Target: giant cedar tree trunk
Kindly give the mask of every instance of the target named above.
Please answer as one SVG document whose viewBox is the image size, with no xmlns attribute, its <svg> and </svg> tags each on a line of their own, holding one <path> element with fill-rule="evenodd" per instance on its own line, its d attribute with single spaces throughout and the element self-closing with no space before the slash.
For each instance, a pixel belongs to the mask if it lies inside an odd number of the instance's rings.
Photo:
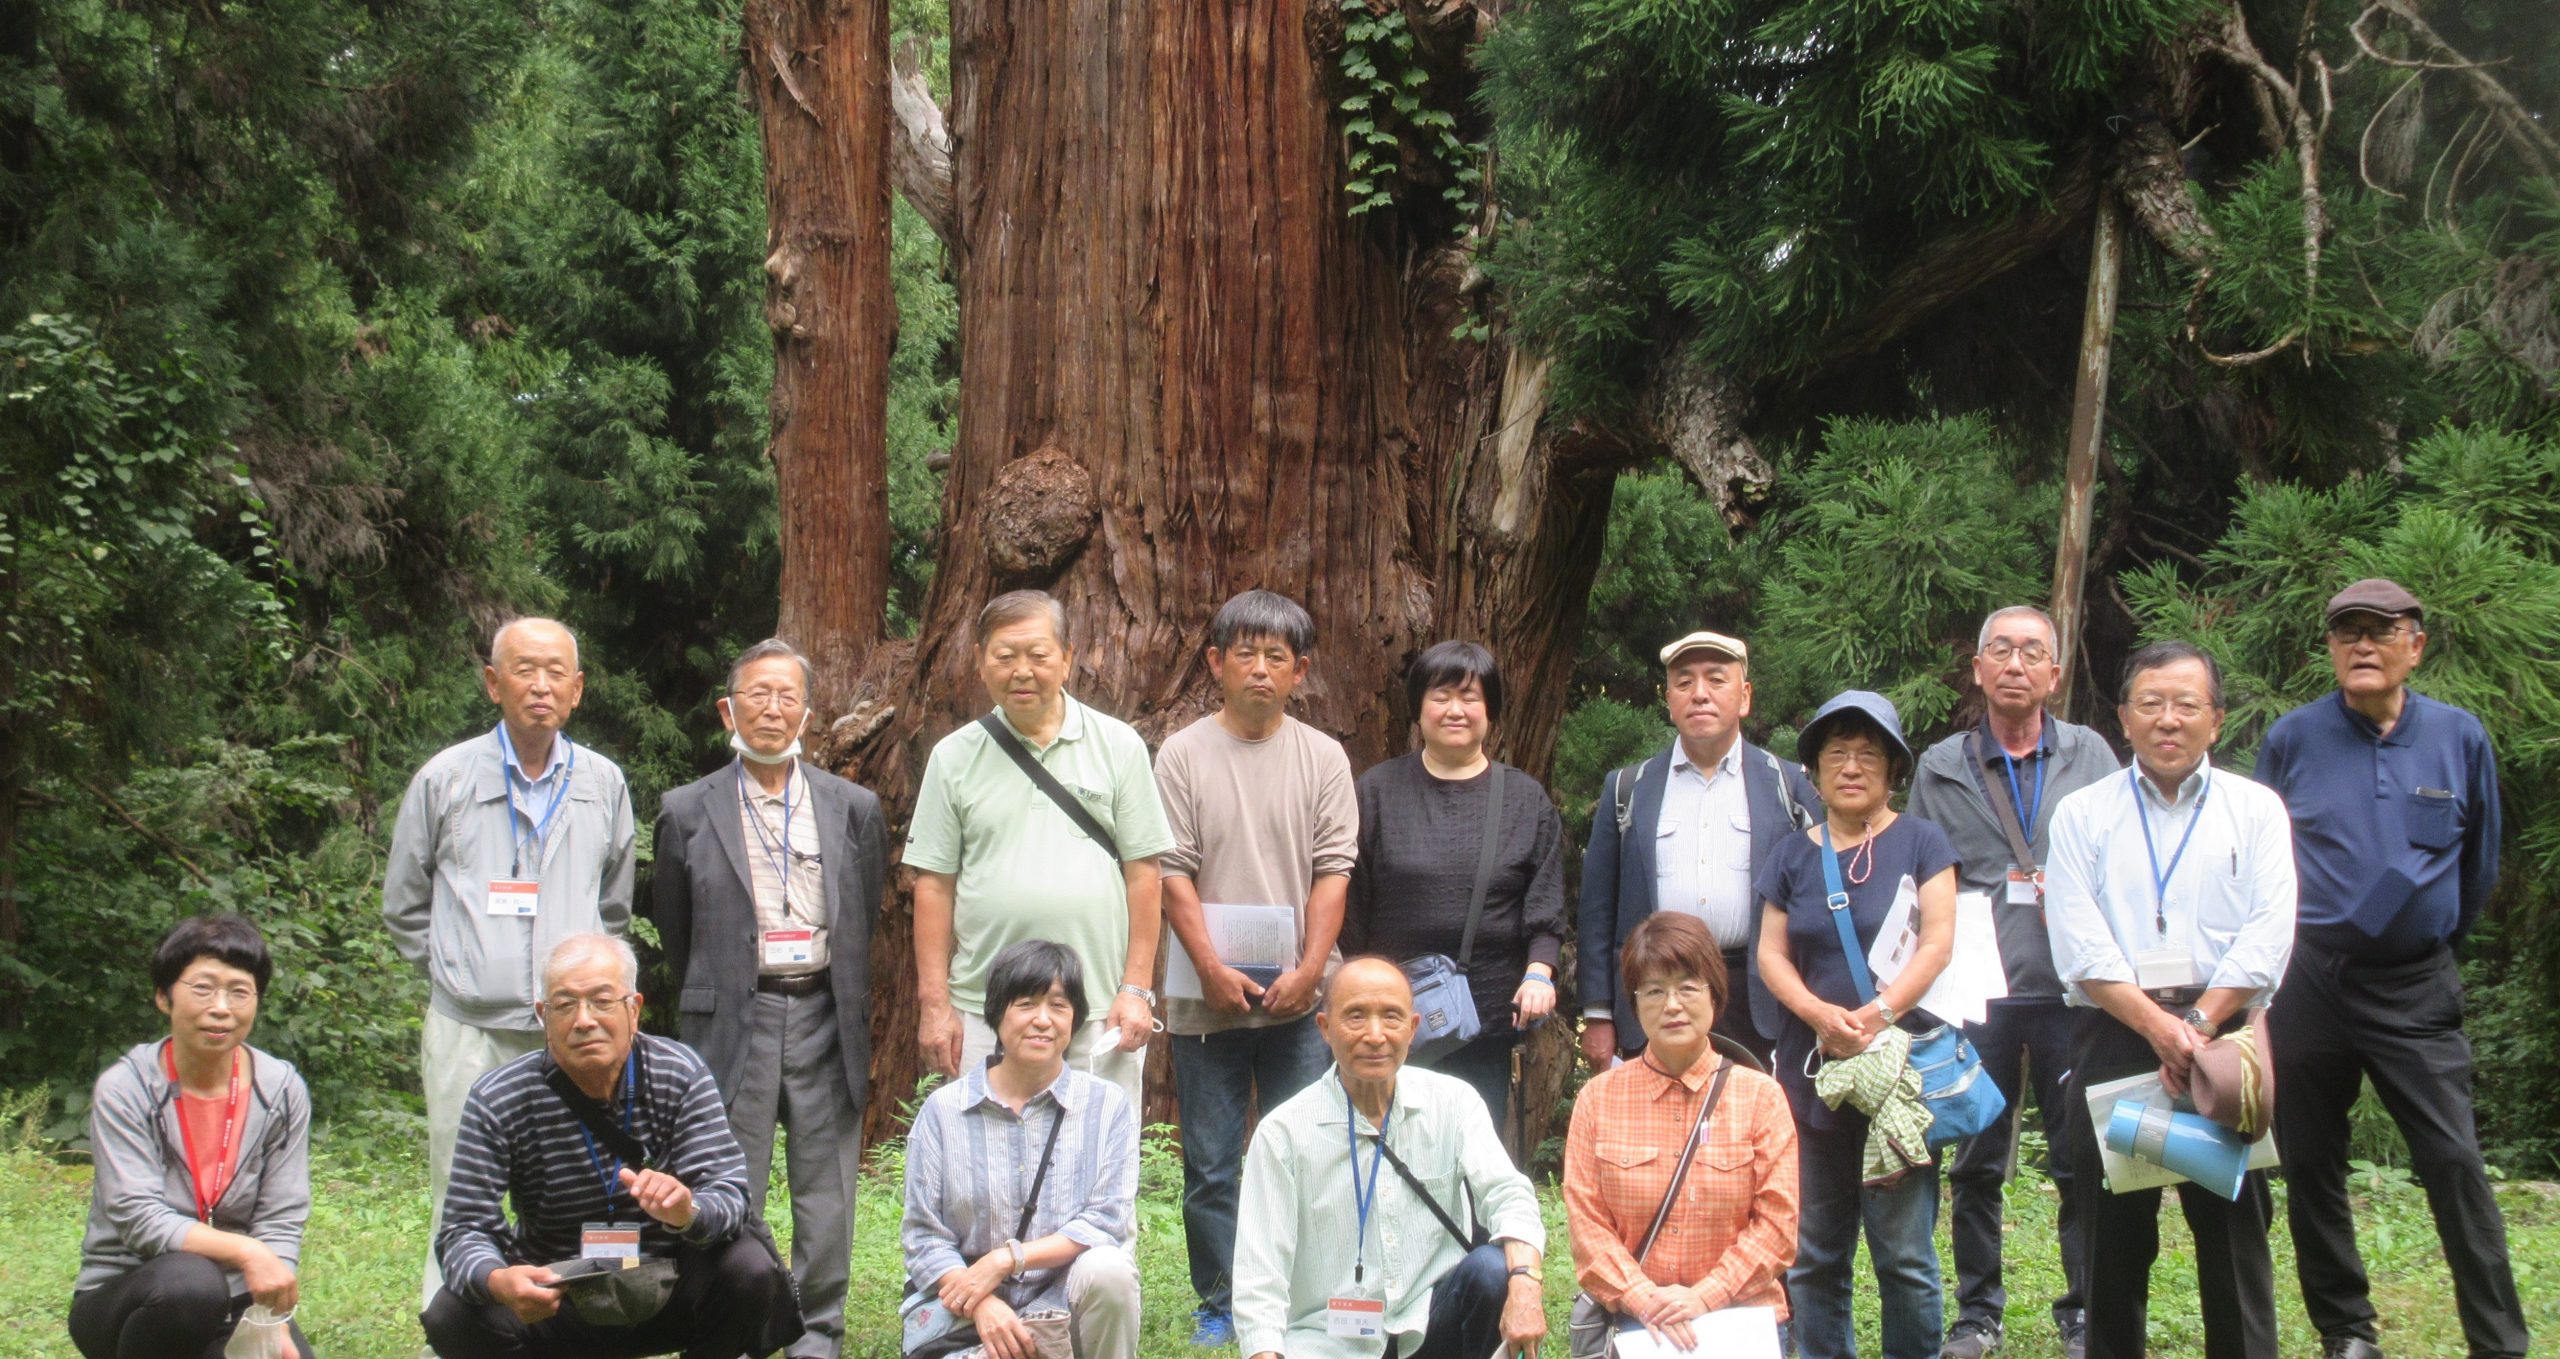
<svg viewBox="0 0 2560 1359">
<path fill-rule="evenodd" d="M 743 58 L 761 119 L 769 223 L 767 319 L 776 344 L 769 449 L 777 480 L 783 557 L 778 632 L 811 654 L 817 683 L 812 703 L 822 715 L 837 714 L 884 622 L 889 575 L 885 419 L 894 304 L 889 282 L 888 0 L 749 0 L 744 13 Z"/>
<path fill-rule="evenodd" d="M 962 405 L 934 577 L 915 644 L 880 649 L 857 696 L 896 708 L 838 743 L 833 758 L 881 794 L 899 836 L 932 742 L 987 706 L 972 669 L 971 618 L 1000 590 L 1033 585 L 1057 594 L 1071 615 L 1075 694 L 1158 739 L 1216 702 L 1199 656 L 1212 612 L 1234 591 L 1267 586 L 1305 602 L 1320 633 L 1300 717 L 1342 738 L 1359 769 L 1410 748 L 1400 677 L 1411 656 L 1439 637 L 1482 638 L 1502 658 L 1511 699 L 1495 743 L 1505 758 L 1542 774 L 1550 754 L 1610 495 L 1607 473 L 1561 471 L 1550 443 L 1535 437 L 1543 368 L 1450 336 L 1467 314 L 1447 222 L 1346 216 L 1325 34 L 1338 31 L 1336 0 L 954 0 L 953 128 Z M 917 1077 L 910 920 L 900 892 L 875 947 L 872 1134 L 891 1132 Z M 1147 1120 L 1170 1112 L 1159 1051 Z M 1463 92 L 1439 88 L 1434 102 L 1464 109 Z"/>
</svg>

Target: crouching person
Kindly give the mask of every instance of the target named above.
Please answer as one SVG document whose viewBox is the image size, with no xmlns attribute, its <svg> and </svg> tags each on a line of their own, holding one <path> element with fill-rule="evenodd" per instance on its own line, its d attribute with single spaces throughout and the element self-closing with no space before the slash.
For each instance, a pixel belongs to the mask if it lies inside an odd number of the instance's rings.
<svg viewBox="0 0 2560 1359">
<path fill-rule="evenodd" d="M 237 915 L 184 920 L 162 939 L 151 962 L 155 1004 L 169 1019 L 169 1036 L 132 1048 L 95 1083 L 89 1125 L 96 1180 L 69 1323 L 71 1338 L 84 1359 L 218 1359 L 251 1303 L 287 1319 L 295 1308 L 300 1244 L 310 1205 L 308 1164 L 309 1098 L 294 1067 L 247 1043 L 273 968 L 258 929 Z M 293 1354 L 309 1359 L 311 1349 L 297 1328 L 289 1331 Z"/>
<path fill-rule="evenodd" d="M 445 1284 L 420 1317 L 430 1346 L 445 1359 L 540 1355 L 563 1359 L 681 1352 L 690 1359 L 769 1355 L 802 1334 L 788 1271 L 744 1204 L 746 1168 L 708 1067 L 680 1043 L 638 1034 L 637 965 L 627 943 L 591 933 L 566 938 L 548 955 L 538 1003 L 546 1047 L 490 1071 L 473 1086 L 464 1105 L 437 1250 Z"/>
<path fill-rule="evenodd" d="M 1352 960 L 1338 971 L 1318 1024 L 1336 1063 L 1326 1075 L 1264 1116 L 1246 1158 L 1233 1282 L 1235 1330 L 1247 1359 L 1479 1359 L 1492 1353 L 1534 1355 L 1546 1329 L 1540 1273 L 1544 1234 L 1535 1191 L 1508 1158 L 1483 1101 L 1459 1078 L 1403 1066 L 1415 1032 L 1412 992 L 1399 968 L 1375 957 Z"/>
</svg>

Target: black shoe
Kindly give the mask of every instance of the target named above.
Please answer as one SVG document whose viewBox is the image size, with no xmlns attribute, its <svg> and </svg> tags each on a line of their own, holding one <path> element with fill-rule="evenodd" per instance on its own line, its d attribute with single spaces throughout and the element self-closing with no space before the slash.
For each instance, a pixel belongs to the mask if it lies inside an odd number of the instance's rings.
<svg viewBox="0 0 2560 1359">
<path fill-rule="evenodd" d="M 2086 1312 L 2075 1312 L 2067 1318 L 2057 1318 L 2057 1324 L 2063 1352 L 2067 1359 L 2086 1359 L 2087 1341 Z"/>
<path fill-rule="evenodd" d="M 2323 1338 L 2323 1359 L 2385 1359 L 2384 1352 L 2375 1342 L 2353 1335 L 2337 1335 Z"/>
<path fill-rule="evenodd" d="M 1998 1321 L 1986 1322 L 1963 1318 L 1953 1326 L 1942 1347 L 1941 1359 L 1986 1359 L 2001 1347 L 2002 1329 Z"/>
</svg>

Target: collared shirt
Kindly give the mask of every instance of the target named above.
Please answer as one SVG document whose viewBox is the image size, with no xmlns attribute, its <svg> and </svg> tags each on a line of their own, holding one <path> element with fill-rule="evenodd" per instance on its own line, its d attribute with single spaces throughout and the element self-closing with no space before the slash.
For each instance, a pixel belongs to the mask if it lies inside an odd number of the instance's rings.
<svg viewBox="0 0 2560 1359">
<path fill-rule="evenodd" d="M 2180 786 L 2174 798 L 2164 796 L 2140 767 L 2070 794 L 2055 811 L 2047 876 L 2047 922 L 2055 968 L 2073 1004 L 2092 1005 L 2080 986 L 2087 981 L 2139 982 L 2135 960 L 2154 951 L 2184 949 L 2196 986 L 2253 990 L 2252 1006 L 2266 1003 L 2285 972 L 2295 931 L 2296 881 L 2289 821 L 2283 802 L 2270 788 L 2206 763 Z M 2164 891 L 2156 886 L 2154 859 L 2169 879 Z"/>
<path fill-rule="evenodd" d="M 1028 778 L 978 721 L 967 722 L 935 744 L 923 775 L 902 861 L 912 870 L 955 875 L 950 999 L 963 1014 L 983 1008 L 985 973 L 1000 950 L 1023 939 L 1044 938 L 1074 950 L 1083 966 L 1089 1008 L 1095 1016 L 1107 1013 L 1125 969 L 1129 929 L 1127 890 L 1121 863 L 1159 857 L 1174 847 L 1145 743 L 1131 726 L 1067 697 L 1059 736 L 1034 756 L 1115 839 L 1121 858 L 1116 863 Z"/>
<path fill-rule="evenodd" d="M 1328 1301 L 1340 1295 L 1384 1300 L 1383 1330 L 1409 1352 L 1427 1323 L 1432 1288 L 1466 1253 L 1391 1166 L 1379 1167 L 1364 1243 L 1352 1186 L 1351 1138 L 1358 1137 L 1364 1192 L 1378 1129 L 1351 1110 L 1337 1068 L 1264 1115 L 1247 1153 L 1240 1198 L 1233 1280 L 1233 1317 L 1241 1354 L 1280 1352 L 1294 1359 L 1378 1359 L 1386 1341 L 1332 1336 L 1326 1324 Z M 1386 1121 L 1388 1144 L 1463 1228 L 1470 1210 L 1496 1240 L 1517 1240 L 1543 1251 L 1545 1236 L 1535 1191 L 1506 1154 L 1483 1102 L 1458 1078 L 1407 1066 L 1398 1074 Z"/>
<path fill-rule="evenodd" d="M 2291 812 L 2301 893 L 2299 922 L 2306 935 L 2388 961 L 2411 957 L 2466 932 L 2498 881 L 2501 811 L 2496 763 L 2485 728 L 2472 713 L 2407 691 L 2399 719 L 2387 734 L 2335 692 L 2278 718 L 2261 749 L 2256 774 L 2283 797 Z"/>
<path fill-rule="evenodd" d="M 796 758 L 781 793 L 768 793 L 741 764 L 736 767 L 742 832 L 760 931 L 797 927 L 814 929 L 811 958 L 806 964 L 763 964 L 763 975 L 784 976 L 824 971 L 828 964 L 824 879 L 817 824 L 808 783 Z M 784 815 L 786 804 L 789 812 L 787 837 Z"/>
<path fill-rule="evenodd" d="M 1740 948 L 1749 940 L 1753 909 L 1750 809 L 1741 765 L 1743 742 L 1737 738 L 1712 770 L 1703 770 L 1690 759 L 1683 743 L 1674 740 L 1656 832 L 1657 908 L 1691 914 L 1707 926 L 1721 948 Z"/>
<path fill-rule="evenodd" d="M 1053 1125 L 1058 1145 L 1023 1242 L 1059 1233 L 1089 1248 L 1132 1245 L 1139 1161 L 1137 1119 L 1124 1093 L 1115 1084 L 1069 1067 L 1017 1114 L 989 1090 L 985 1066 L 976 1066 L 933 1092 L 919 1111 L 907 1141 L 902 1248 L 911 1289 L 931 1289 L 948 1271 L 964 1268 L 1013 1239 Z M 1021 1279 L 1000 1285 L 1001 1294 L 1017 1312 L 1068 1307 L 1067 1267 L 1027 1270 Z"/>
<path fill-rule="evenodd" d="M 1767 1305 L 1789 1314 L 1782 1276 L 1796 1254 L 1799 1212 L 1798 1156 L 1794 1121 L 1782 1088 L 1768 1076 L 1740 1066 L 1731 1073 L 1662 1231 L 1639 1264 L 1634 1256 L 1662 1203 L 1721 1057 L 1710 1048 L 1675 1078 L 1640 1057 L 1593 1076 L 1575 1099 L 1564 1159 L 1564 1194 L 1579 1285 L 1605 1307 L 1621 1312 L 1642 1311 L 1653 1302 L 1657 1284 L 1700 1288 L 1709 1308 Z"/>
</svg>

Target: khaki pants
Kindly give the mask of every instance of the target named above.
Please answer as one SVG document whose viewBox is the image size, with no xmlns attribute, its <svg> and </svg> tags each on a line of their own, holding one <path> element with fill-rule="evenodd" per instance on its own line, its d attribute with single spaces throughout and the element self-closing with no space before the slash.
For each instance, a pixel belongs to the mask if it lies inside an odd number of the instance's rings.
<svg viewBox="0 0 2560 1359">
<path fill-rule="evenodd" d="M 428 1125 L 430 1164 L 431 1221 L 421 1295 L 421 1311 L 432 1303 L 442 1284 L 441 1272 L 433 1242 L 440 1228 L 461 1115 L 472 1085 L 489 1070 L 545 1046 L 541 1030 L 482 1029 L 430 1009 L 425 1016 L 421 1041 L 421 1069 Z"/>
<path fill-rule="evenodd" d="M 1076 1359 L 1134 1359 L 1138 1352 L 1140 1311 L 1140 1280 L 1134 1261 L 1126 1251 L 1116 1247 L 1094 1247 L 1082 1252 L 1069 1267 L 1068 1288 Z"/>
<path fill-rule="evenodd" d="M 1102 1019 L 1091 1020 L 1079 1029 L 1068 1047 L 1068 1064 L 1119 1086 L 1129 1099 L 1134 1117 L 1144 1120 L 1142 1093 L 1146 1048 L 1123 1053 L 1116 1045 L 1116 1032 Z M 962 1013 L 964 1027 L 961 1072 L 982 1066 L 997 1049 L 996 1033 L 977 1014 Z"/>
</svg>

